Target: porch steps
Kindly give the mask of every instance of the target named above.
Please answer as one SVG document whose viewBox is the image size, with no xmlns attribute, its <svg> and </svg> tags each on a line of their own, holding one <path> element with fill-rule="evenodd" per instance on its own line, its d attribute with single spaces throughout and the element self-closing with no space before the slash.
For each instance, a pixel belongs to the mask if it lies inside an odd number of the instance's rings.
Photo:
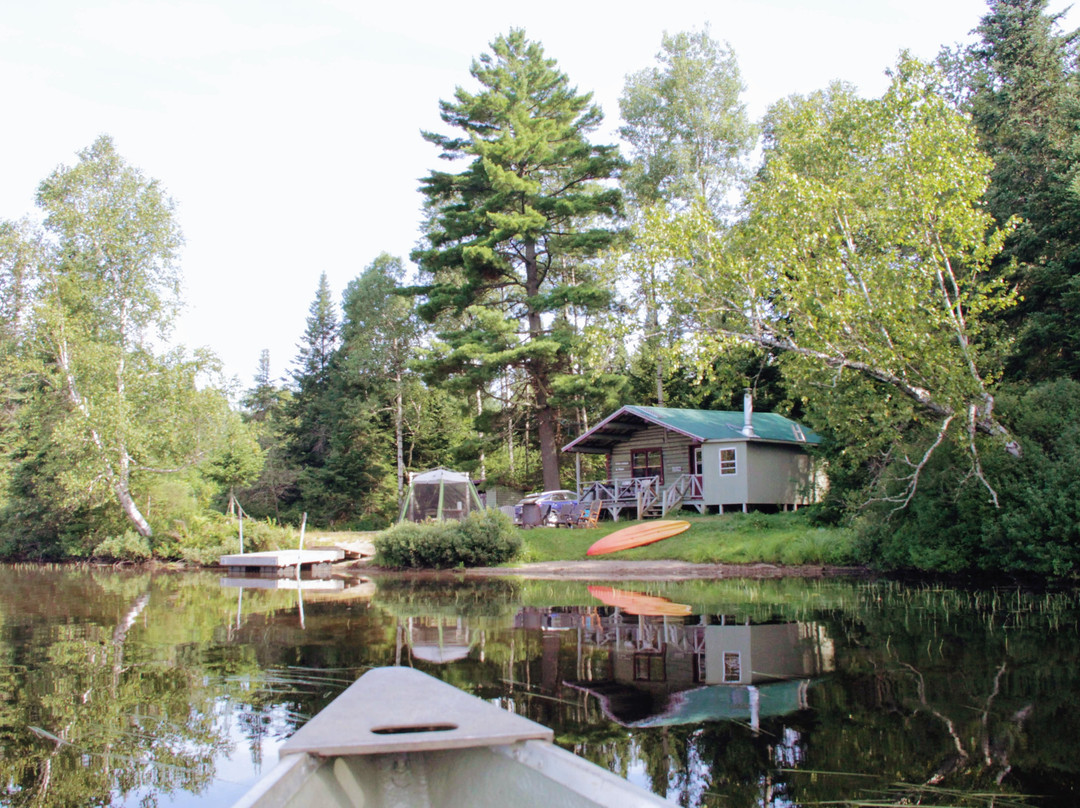
<svg viewBox="0 0 1080 808">
<path fill-rule="evenodd" d="M 665 513 L 664 503 L 662 498 L 657 497 L 647 503 L 643 503 L 640 512 L 640 519 L 646 519 L 662 517 Z"/>
<path fill-rule="evenodd" d="M 667 515 L 670 512 L 679 510 L 682 506 L 684 498 L 682 494 L 669 500 L 666 496 L 663 499 L 658 516 L 663 517 Z"/>
</svg>

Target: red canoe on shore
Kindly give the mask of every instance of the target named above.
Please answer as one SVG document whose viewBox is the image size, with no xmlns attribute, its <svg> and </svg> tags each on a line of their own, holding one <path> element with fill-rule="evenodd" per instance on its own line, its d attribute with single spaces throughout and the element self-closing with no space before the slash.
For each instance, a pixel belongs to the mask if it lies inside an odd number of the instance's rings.
<svg viewBox="0 0 1080 808">
<path fill-rule="evenodd" d="M 637 524 L 614 532 L 597 541 L 587 551 L 588 556 L 599 555 L 632 548 L 648 544 L 677 535 L 689 529 L 690 523 L 686 521 L 676 520 L 667 520 Z"/>
</svg>

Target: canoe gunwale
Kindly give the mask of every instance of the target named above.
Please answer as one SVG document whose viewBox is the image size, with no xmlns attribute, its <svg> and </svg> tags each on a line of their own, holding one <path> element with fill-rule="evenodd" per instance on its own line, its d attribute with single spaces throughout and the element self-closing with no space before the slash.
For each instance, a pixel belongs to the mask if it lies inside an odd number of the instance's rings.
<svg viewBox="0 0 1080 808">
<path fill-rule="evenodd" d="M 614 774 L 547 741 L 531 739 L 513 743 L 478 747 L 405 752 L 392 752 L 345 756 L 298 753 L 284 756 L 276 767 L 237 803 L 232 808 L 284 808 L 293 804 L 309 779 L 324 766 L 333 766 L 335 761 L 354 757 L 375 760 L 486 752 L 504 762 L 491 764 L 503 767 L 520 767 L 531 771 L 597 808 L 659 808 L 670 803 Z"/>
<path fill-rule="evenodd" d="M 313 754 L 283 756 L 274 768 L 257 782 L 240 800 L 233 804 L 232 808 L 279 808 L 286 805 L 291 798 L 301 790 L 306 781 L 324 764 L 323 760 Z"/>
</svg>

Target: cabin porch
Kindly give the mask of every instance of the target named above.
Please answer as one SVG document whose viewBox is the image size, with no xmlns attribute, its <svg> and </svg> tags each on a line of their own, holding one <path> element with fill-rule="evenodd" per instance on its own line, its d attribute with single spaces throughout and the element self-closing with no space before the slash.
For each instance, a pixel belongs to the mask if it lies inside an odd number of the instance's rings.
<svg viewBox="0 0 1080 808">
<path fill-rule="evenodd" d="M 669 484 L 663 485 L 659 476 L 648 476 L 625 479 L 599 480 L 583 484 L 580 501 L 584 503 L 597 503 L 599 508 L 608 512 L 613 521 L 617 521 L 623 511 L 633 511 L 637 518 L 642 519 L 662 517 L 683 507 L 695 507 L 699 513 L 705 513 L 705 507 L 701 474 L 680 474 Z"/>
</svg>

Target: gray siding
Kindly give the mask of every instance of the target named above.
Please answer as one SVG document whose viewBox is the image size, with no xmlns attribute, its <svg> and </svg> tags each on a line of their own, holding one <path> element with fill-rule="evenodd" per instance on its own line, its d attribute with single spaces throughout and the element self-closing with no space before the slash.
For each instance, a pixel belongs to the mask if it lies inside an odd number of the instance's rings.
<svg viewBox="0 0 1080 808">
<path fill-rule="evenodd" d="M 708 443 L 703 446 L 703 490 L 705 505 L 741 505 L 748 502 L 747 446 L 746 442 L 725 442 L 721 443 Z M 720 475 L 720 449 L 734 449 L 736 453 L 736 475 Z"/>
<path fill-rule="evenodd" d="M 801 447 L 741 441 L 709 443 L 703 446 L 703 488 L 705 504 L 719 506 L 764 505 L 768 504 L 783 505 L 807 504 L 813 500 L 809 491 L 813 475 L 812 460 Z M 720 449 L 735 449 L 737 474 L 720 476 Z"/>
<path fill-rule="evenodd" d="M 664 469 L 664 484 L 668 485 L 682 474 L 689 473 L 689 448 L 692 442 L 689 438 L 658 426 L 653 426 L 640 431 L 613 451 L 611 458 L 611 474 L 613 479 L 623 480 L 631 478 L 631 453 L 636 450 L 645 449 L 661 449 Z"/>
<path fill-rule="evenodd" d="M 750 455 L 749 462 L 753 472 L 750 482 L 748 503 L 805 504 L 807 489 L 811 480 L 810 457 L 799 449 L 770 444 L 751 443 L 747 447 Z"/>
</svg>

